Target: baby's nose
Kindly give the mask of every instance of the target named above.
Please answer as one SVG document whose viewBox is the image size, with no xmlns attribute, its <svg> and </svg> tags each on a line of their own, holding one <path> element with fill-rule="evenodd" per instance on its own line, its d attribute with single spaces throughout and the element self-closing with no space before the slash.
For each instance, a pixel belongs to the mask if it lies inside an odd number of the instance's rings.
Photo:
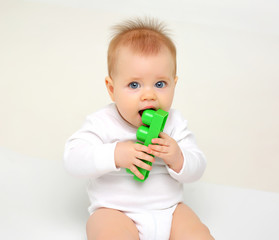
<svg viewBox="0 0 279 240">
<path fill-rule="evenodd" d="M 156 100 L 156 96 L 155 92 L 151 89 L 145 89 L 142 94 L 141 100 L 143 101 L 146 100 Z"/>
</svg>

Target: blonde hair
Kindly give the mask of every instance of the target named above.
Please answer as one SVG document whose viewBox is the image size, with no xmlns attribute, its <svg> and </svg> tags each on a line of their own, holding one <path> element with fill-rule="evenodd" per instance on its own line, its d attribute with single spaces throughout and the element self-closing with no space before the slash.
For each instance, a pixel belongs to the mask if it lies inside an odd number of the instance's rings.
<svg viewBox="0 0 279 240">
<path fill-rule="evenodd" d="M 170 52 L 173 58 L 175 67 L 174 71 L 174 75 L 176 75 L 176 48 L 173 42 L 168 35 L 168 31 L 163 23 L 153 18 L 145 18 L 143 19 L 137 18 L 133 20 L 128 20 L 118 25 L 113 26 L 112 28 L 114 32 L 108 48 L 107 60 L 108 66 L 108 73 L 110 77 L 111 77 L 115 64 L 118 51 L 121 47 L 125 46 L 130 47 L 132 51 L 142 54 L 147 55 L 155 54 L 159 53 L 162 47 L 165 46 Z"/>
</svg>

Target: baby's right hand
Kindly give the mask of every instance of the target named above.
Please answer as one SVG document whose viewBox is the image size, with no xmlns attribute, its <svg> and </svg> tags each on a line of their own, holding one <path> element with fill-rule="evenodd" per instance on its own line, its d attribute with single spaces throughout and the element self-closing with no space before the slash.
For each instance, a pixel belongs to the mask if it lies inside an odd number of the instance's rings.
<svg viewBox="0 0 279 240">
<path fill-rule="evenodd" d="M 153 163 L 154 161 L 154 157 L 146 153 L 149 149 L 147 146 L 140 144 L 135 143 L 131 141 L 126 141 L 124 142 L 118 142 L 116 146 L 114 155 L 116 167 L 121 168 L 127 168 L 131 170 L 138 178 L 142 179 L 145 177 L 138 171 L 137 167 L 150 171 L 153 167 L 143 162 L 142 160 L 145 160 Z"/>
</svg>

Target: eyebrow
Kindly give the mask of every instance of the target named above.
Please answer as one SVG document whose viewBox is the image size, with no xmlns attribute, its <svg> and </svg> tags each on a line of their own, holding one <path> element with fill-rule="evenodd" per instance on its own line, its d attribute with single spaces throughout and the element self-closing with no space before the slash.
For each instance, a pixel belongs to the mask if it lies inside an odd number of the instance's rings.
<svg viewBox="0 0 279 240">
<path fill-rule="evenodd" d="M 163 80 L 171 81 L 172 80 L 168 77 L 164 76 L 159 76 L 155 78 Z"/>
<path fill-rule="evenodd" d="M 159 80 L 172 81 L 170 77 L 165 76 L 161 75 L 159 75 L 154 78 L 157 80 Z M 130 82 L 137 81 L 141 81 L 142 79 L 142 77 L 127 77 L 129 78 L 125 79 L 125 81 Z"/>
<path fill-rule="evenodd" d="M 138 81 L 142 79 L 141 77 L 131 77 L 130 76 L 129 81 Z"/>
</svg>

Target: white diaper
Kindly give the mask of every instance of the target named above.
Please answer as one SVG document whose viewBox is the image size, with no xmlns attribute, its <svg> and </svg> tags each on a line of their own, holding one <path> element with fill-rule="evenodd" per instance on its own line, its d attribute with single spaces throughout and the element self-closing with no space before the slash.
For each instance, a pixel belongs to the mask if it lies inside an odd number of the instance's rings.
<svg viewBox="0 0 279 240">
<path fill-rule="evenodd" d="M 137 212 L 124 212 L 128 217 L 132 219 L 135 223 L 139 232 L 140 240 L 168 240 L 170 236 L 171 226 L 172 222 L 173 214 L 177 206 L 177 204 L 169 208 L 160 210 L 153 210 Z"/>
</svg>

